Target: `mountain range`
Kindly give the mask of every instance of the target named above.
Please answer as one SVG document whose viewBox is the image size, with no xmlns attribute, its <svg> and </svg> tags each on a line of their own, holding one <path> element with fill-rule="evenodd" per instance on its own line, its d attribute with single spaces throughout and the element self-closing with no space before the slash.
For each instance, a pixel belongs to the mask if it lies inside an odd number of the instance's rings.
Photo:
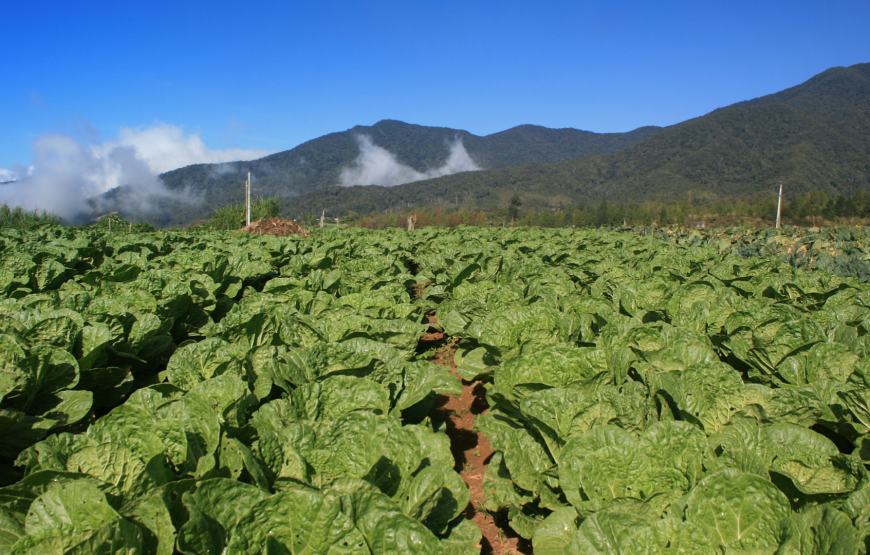
<svg viewBox="0 0 870 555">
<path fill-rule="evenodd" d="M 169 189 L 186 189 L 202 196 L 204 202 L 194 206 L 161 201 L 158 212 L 137 216 L 159 225 L 183 225 L 209 216 L 217 207 L 243 201 L 246 172 L 252 172 L 254 193 L 281 198 L 282 215 L 295 218 L 307 212 L 340 215 L 347 211 L 403 211 L 413 207 L 488 209 L 506 206 L 511 196 L 519 194 L 525 207 L 546 208 L 601 201 L 630 201 L 691 199 L 701 202 L 770 193 L 780 180 L 789 196 L 817 190 L 846 195 L 870 188 L 870 63 L 846 67 L 835 67 L 785 91 L 738 103 L 670 127 L 643 127 L 627 133 L 600 133 L 525 125 L 482 137 L 461 130 L 420 126 L 389 120 L 328 135 L 255 161 L 216 165 L 197 164 L 161 175 Z M 375 162 L 395 164 L 419 181 L 394 187 L 351 182 L 374 175 L 359 170 L 366 152 Z M 459 149 L 468 163 L 458 169 L 481 169 L 447 175 Z M 108 195 L 121 205 L 126 190 L 115 190 Z"/>
</svg>

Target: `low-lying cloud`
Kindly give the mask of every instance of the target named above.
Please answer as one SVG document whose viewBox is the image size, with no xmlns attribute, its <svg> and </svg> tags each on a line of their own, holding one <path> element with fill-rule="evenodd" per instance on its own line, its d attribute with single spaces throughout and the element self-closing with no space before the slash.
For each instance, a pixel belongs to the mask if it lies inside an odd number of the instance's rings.
<svg viewBox="0 0 870 555">
<path fill-rule="evenodd" d="M 13 171 L 4 169 L 0 169 L 0 183 L 12 181 L 16 180 L 18 177 L 18 173 Z"/>
<path fill-rule="evenodd" d="M 398 161 L 396 155 L 381 147 L 374 144 L 370 136 L 360 135 L 356 137 L 360 149 L 360 153 L 352 165 L 342 170 L 339 177 L 340 186 L 367 185 L 393 186 L 468 171 L 475 171 L 481 169 L 470 157 L 460 139 L 455 139 L 450 145 L 450 153 L 445 163 L 440 167 L 421 172 Z"/>
<path fill-rule="evenodd" d="M 210 150 L 197 134 L 185 134 L 182 128 L 167 124 L 159 124 L 149 127 L 121 129 L 116 139 L 89 144 L 60 133 L 43 134 L 35 139 L 32 145 L 34 156 L 32 165 L 25 169 L 19 165 L 7 170 L 0 169 L 0 181 L 16 181 L 0 185 L 0 202 L 29 209 L 41 209 L 69 218 L 87 208 L 86 201 L 119 186 L 128 185 L 132 188 L 124 197 L 122 209 L 129 213 L 146 212 L 154 208 L 154 203 L 161 198 L 192 204 L 201 202 L 201 198 L 189 191 L 169 190 L 159 178 L 159 174 L 188 165 L 202 163 L 219 163 L 260 158 L 269 152 L 237 149 Z"/>
</svg>

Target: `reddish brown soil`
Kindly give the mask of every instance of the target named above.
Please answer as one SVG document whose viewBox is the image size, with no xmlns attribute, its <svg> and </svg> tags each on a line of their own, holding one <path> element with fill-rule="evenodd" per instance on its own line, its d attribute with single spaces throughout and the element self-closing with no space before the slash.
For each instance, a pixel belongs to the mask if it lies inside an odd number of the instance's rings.
<svg viewBox="0 0 870 555">
<path fill-rule="evenodd" d="M 263 219 L 253 222 L 249 225 L 241 229 L 240 232 L 259 234 L 268 234 L 278 236 L 298 235 L 303 236 L 310 236 L 305 230 L 291 220 L 284 220 L 277 217 L 272 219 Z"/>
<path fill-rule="evenodd" d="M 474 431 L 474 422 L 478 415 L 487 413 L 489 406 L 485 398 L 485 389 L 481 381 L 469 382 L 462 380 L 463 390 L 460 398 L 453 395 L 438 395 L 431 416 L 434 422 L 445 422 L 446 432 L 451 441 L 451 448 L 456 464 L 455 468 L 467 485 L 471 495 L 471 501 L 463 514 L 480 528 L 483 536 L 481 543 L 481 554 L 508 555 L 531 553 L 529 542 L 519 537 L 504 522 L 498 522 L 484 509 L 485 497 L 483 478 L 493 451 L 486 437 Z M 441 345 L 433 362 L 447 367 L 459 378 L 454 361 L 455 342 L 446 341 L 442 332 L 435 331 L 423 336 L 422 342 Z M 436 324 L 435 314 L 429 316 L 430 323 Z"/>
<path fill-rule="evenodd" d="M 424 295 L 425 290 L 432 282 L 430 281 L 425 283 L 417 283 L 412 285 L 413 293 L 413 298 L 420 298 Z M 431 316 L 432 320 L 430 321 L 433 323 L 435 322 L 434 317 L 435 316 Z M 424 335 L 423 341 L 428 341 Z"/>
</svg>

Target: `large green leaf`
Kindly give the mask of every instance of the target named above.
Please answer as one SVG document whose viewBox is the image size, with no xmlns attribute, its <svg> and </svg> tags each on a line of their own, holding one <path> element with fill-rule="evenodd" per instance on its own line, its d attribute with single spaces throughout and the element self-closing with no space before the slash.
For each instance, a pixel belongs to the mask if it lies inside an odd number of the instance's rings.
<svg viewBox="0 0 870 555">
<path fill-rule="evenodd" d="M 176 545 L 177 549 L 186 555 L 196 555 L 202 553 L 218 553 L 223 552 L 226 541 L 226 530 L 222 527 L 212 518 L 202 512 L 194 500 L 190 492 L 184 492 L 182 496 L 182 502 L 187 511 L 187 521 L 179 530 Z"/>
<path fill-rule="evenodd" d="M 26 535 L 13 546 L 11 553 L 50 552 L 94 553 L 102 546 L 111 545 L 116 550 L 107 552 L 135 552 L 141 549 L 142 533 L 137 526 L 124 520 L 109 504 L 103 494 L 91 482 L 79 480 L 67 483 L 48 490 L 32 502 L 25 520 Z"/>
<path fill-rule="evenodd" d="M 442 537 L 440 541 L 440 552 L 444 555 L 479 555 L 482 535 L 479 527 L 472 521 L 464 519 L 460 519 L 459 523 L 453 526 L 448 532 L 446 537 Z"/>
<path fill-rule="evenodd" d="M 45 399 L 41 400 L 39 408 L 45 409 L 41 416 L 44 418 L 56 421 L 55 427 L 70 425 L 74 424 L 85 418 L 90 412 L 93 402 L 93 393 L 89 391 L 81 391 L 77 390 L 73 391 L 61 391 Z M 50 408 L 45 408 L 49 403 L 53 403 Z"/>
<path fill-rule="evenodd" d="M 554 487 L 558 486 L 558 480 L 543 473 L 553 469 L 554 463 L 544 447 L 527 429 L 520 428 L 513 430 L 507 435 L 504 450 L 504 459 L 512 479 L 520 488 L 537 493 L 543 492 L 547 486 Z"/>
<path fill-rule="evenodd" d="M 154 386 L 137 390 L 121 405 L 99 419 L 88 429 L 87 437 L 97 443 L 112 443 L 125 446 L 144 460 L 148 460 L 152 457 L 165 451 L 172 453 L 185 451 L 182 446 L 183 435 L 164 429 L 166 424 L 159 421 L 158 412 L 161 407 L 176 402 L 183 392 L 167 384 L 163 386 Z"/>
<path fill-rule="evenodd" d="M 420 444 L 413 432 L 402 429 L 401 423 L 391 418 L 362 412 L 350 412 L 318 429 L 316 443 L 300 446 L 303 455 L 315 470 L 320 484 L 327 484 L 339 478 L 362 478 L 376 486 L 389 495 L 393 495 L 420 465 L 422 457 Z M 343 457 L 336 457 L 334 453 L 344 453 Z"/>
<path fill-rule="evenodd" d="M 610 499 L 626 496 L 626 489 L 640 489 L 633 486 L 643 475 L 647 461 L 643 454 L 637 449 L 639 441 L 631 434 L 615 426 L 601 426 L 573 439 L 566 444 L 562 451 L 559 463 L 559 478 L 562 489 L 569 502 L 576 506 L 582 505 L 584 496 L 579 490 L 590 490 L 585 495 L 587 499 L 597 498 Z M 607 461 L 599 468 L 601 461 L 610 455 L 616 457 L 613 462 Z"/>
<path fill-rule="evenodd" d="M 685 512 L 686 520 L 705 530 L 716 544 L 728 549 L 740 550 L 761 549 L 775 550 L 784 541 L 791 512 L 788 499 L 769 481 L 754 474 L 749 474 L 730 469 L 726 469 L 705 477 L 688 496 Z"/>
<path fill-rule="evenodd" d="M 710 438 L 710 447 L 721 454 L 714 464 L 749 470 L 745 465 L 748 457 L 754 460 L 757 468 L 781 474 L 793 482 L 797 489 L 806 494 L 842 494 L 853 490 L 860 479 L 839 453 L 835 444 L 824 436 L 812 430 L 797 425 L 781 422 L 762 427 L 753 419 L 738 419 Z"/>
<path fill-rule="evenodd" d="M 814 555 L 843 555 L 859 553 L 865 545 L 848 516 L 837 509 L 829 506 L 815 506 L 800 514 L 793 516 L 792 525 L 786 545 L 796 553 Z"/>
<path fill-rule="evenodd" d="M 453 301 L 446 301 L 440 304 L 438 308 L 438 323 L 444 330 L 447 335 L 454 337 L 467 337 L 466 329 L 474 320 L 485 316 L 487 312 L 486 304 L 480 300 L 474 299 L 462 299 Z"/>
<path fill-rule="evenodd" d="M 459 475 L 454 472 L 450 466 L 443 463 L 426 467 L 404 483 L 401 490 L 395 495 L 404 513 L 423 523 L 435 533 L 441 534 L 445 532 L 449 523 L 457 517 L 467 506 L 470 500 L 470 494 L 467 487 Z"/>
<path fill-rule="evenodd" d="M 216 414 L 220 423 L 224 425 L 236 428 L 242 428 L 247 422 L 249 413 L 256 402 L 249 392 L 248 383 L 235 374 L 225 374 L 201 382 L 188 391 L 184 398 L 188 401 L 196 400 L 208 406 L 211 412 Z"/>
<path fill-rule="evenodd" d="M 366 378 L 385 385 L 394 384 L 396 390 L 400 387 L 403 380 L 404 362 L 399 354 L 387 345 L 364 338 L 357 337 L 338 343 L 320 343 L 309 349 L 294 349 L 281 356 L 276 369 L 284 383 L 300 385 L 304 383 L 322 380 L 333 375 L 347 375 Z"/>
<path fill-rule="evenodd" d="M 454 355 L 454 361 L 457 367 L 457 371 L 462 378 L 468 381 L 472 381 L 477 379 L 481 376 L 485 376 L 493 374 L 497 367 L 498 361 L 483 347 L 470 346 L 464 348 L 461 344 L 457 349 Z"/>
<path fill-rule="evenodd" d="M 169 382 L 184 390 L 188 390 L 198 383 L 212 377 L 228 373 L 239 375 L 243 374 L 242 362 L 246 353 L 246 349 L 217 338 L 211 338 L 202 341 L 181 346 L 172 356 L 167 366 L 167 375 Z"/>
<path fill-rule="evenodd" d="M 158 455 L 146 462 L 139 458 L 126 448 L 110 444 L 102 444 L 80 448 L 70 455 L 66 462 L 68 471 L 91 475 L 110 485 L 112 493 L 129 500 L 143 497 L 149 490 L 162 485 L 168 481 L 162 458 Z"/>
<path fill-rule="evenodd" d="M 504 463 L 504 455 L 500 452 L 495 452 L 489 462 L 483 480 L 483 486 L 486 497 L 485 508 L 490 511 L 496 512 L 502 509 L 519 507 L 533 502 L 535 497 L 533 493 L 519 488 L 513 481 L 507 467 Z"/>
<path fill-rule="evenodd" d="M 418 345 L 419 340 L 428 327 L 405 319 L 396 319 L 372 318 L 366 315 L 349 315 L 324 321 L 322 325 L 330 341 L 341 341 L 355 337 L 366 337 L 390 345 L 405 357 L 409 357 L 413 355 Z"/>
<path fill-rule="evenodd" d="M 544 439 L 551 454 L 558 459 L 564 443 L 576 436 L 587 432 L 594 427 L 606 424 L 617 416 L 617 412 L 596 387 L 575 384 L 569 386 L 542 390 L 528 395 L 521 404 L 522 413 L 531 426 L 535 427 Z"/>
<path fill-rule="evenodd" d="M 185 504 L 190 512 L 190 518 L 179 531 L 179 544 L 185 552 L 198 553 L 209 551 L 216 553 L 222 552 L 226 544 L 230 542 L 238 527 L 239 523 L 253 508 L 256 504 L 270 497 L 257 487 L 232 480 L 218 478 L 199 482 L 194 494 L 186 494 Z"/>
<path fill-rule="evenodd" d="M 167 504 L 163 498 L 161 488 L 148 497 L 131 504 L 127 504 L 121 509 L 122 515 L 139 526 L 143 534 L 143 551 L 157 555 L 173 555 L 176 537 L 176 530 Z"/>
<path fill-rule="evenodd" d="M 0 553 L 6 555 L 10 552 L 11 548 L 24 534 L 24 526 L 23 519 L 18 518 L 17 516 L 6 508 L 0 507 Z"/>
<path fill-rule="evenodd" d="M 19 411 L 0 409 L 0 447 L 4 457 L 8 459 L 14 458 L 18 453 L 44 438 L 52 428 L 59 423 L 54 420 L 33 416 L 29 416 Z"/>
<path fill-rule="evenodd" d="M 433 554 L 441 552 L 438 539 L 422 524 L 401 511 L 397 504 L 367 483 L 356 480 L 341 480 L 333 485 L 328 492 L 328 497 L 337 499 L 341 504 L 342 511 L 363 535 L 368 548 L 373 553 L 397 554 L 408 552 Z"/>
<path fill-rule="evenodd" d="M 215 465 L 214 455 L 219 444 L 221 414 L 215 412 L 216 406 L 212 398 L 196 390 L 179 399 L 179 390 L 167 384 L 138 390 L 126 402 L 98 420 L 87 432 L 88 438 L 96 443 L 122 445 L 146 461 L 157 455 L 165 455 L 178 468 L 196 475 L 202 475 Z"/>
<path fill-rule="evenodd" d="M 662 326 L 659 337 L 650 346 L 642 341 L 638 342 L 638 346 L 630 345 L 639 355 L 642 361 L 638 366 L 653 369 L 660 372 L 675 371 L 681 371 L 696 365 L 713 363 L 719 360 L 717 355 L 709 338 L 704 335 L 685 328 L 675 328 L 671 326 Z M 627 339 L 629 343 L 637 341 L 636 337 L 629 336 Z M 649 347 L 658 346 L 659 341 L 662 347 L 654 350 Z"/>
<path fill-rule="evenodd" d="M 513 358 L 522 347 L 527 350 L 540 349 L 550 345 L 575 342 L 580 335 L 580 318 L 574 313 L 565 313 L 543 304 L 523 308 L 507 307 L 493 311 L 484 318 L 474 321 L 467 329 L 468 335 L 483 345 L 491 347 L 494 352 L 504 359 Z"/>
<path fill-rule="evenodd" d="M 580 348 L 564 345 L 556 345 L 505 362 L 503 368 L 496 372 L 494 393 L 502 395 L 507 399 L 518 405 L 527 395 L 533 391 L 550 387 L 560 387 L 575 382 L 589 379 L 608 370 L 606 351 L 595 348 Z M 530 387 L 520 387 L 526 385 Z"/>
<path fill-rule="evenodd" d="M 187 471 L 198 477 L 206 474 L 216 465 L 215 454 L 220 440 L 220 416 L 213 410 L 213 405 L 201 396 L 187 395 L 178 402 L 167 404 L 158 409 L 157 417 L 161 424 L 159 430 L 164 439 L 162 439 L 171 460 L 177 465 L 183 464 Z"/>
<path fill-rule="evenodd" d="M 853 371 L 859 358 L 846 347 L 836 343 L 817 343 L 809 349 L 783 359 L 776 367 L 776 371 L 786 382 L 796 385 L 802 385 L 824 379 L 845 382 Z"/>
<path fill-rule="evenodd" d="M 572 507 L 565 507 L 556 510 L 537 527 L 532 538 L 534 552 L 538 555 L 560 555 L 564 554 L 577 533 L 578 527 L 578 516 L 576 510 Z"/>
<path fill-rule="evenodd" d="M 643 449 L 651 461 L 651 466 L 649 478 L 653 484 L 648 491 L 668 491 L 673 486 L 679 485 L 681 490 L 693 487 L 703 472 L 702 465 L 703 457 L 708 445 L 707 439 L 698 428 L 687 423 L 678 421 L 654 423 L 641 437 L 647 447 Z M 680 476 L 676 476 L 673 471 L 677 471 Z"/>
<path fill-rule="evenodd" d="M 301 420 L 334 420 L 351 411 L 366 410 L 379 414 L 388 414 L 390 407 L 389 393 L 382 385 L 363 378 L 339 375 L 330 377 L 322 381 L 302 385 L 294 390 L 289 398 L 291 409 Z"/>
<path fill-rule="evenodd" d="M 648 521 L 637 516 L 615 512 L 616 513 L 597 513 L 583 521 L 563 553 L 574 555 L 600 554 L 605 555 L 626 555 L 640 553 L 654 554 L 662 552 L 656 541 L 655 531 Z"/>
<path fill-rule="evenodd" d="M 688 492 L 701 474 L 701 461 L 706 448 L 706 439 L 694 426 L 681 422 L 662 422 L 652 426 L 641 435 L 632 434 L 612 425 L 598 427 L 568 442 L 562 452 L 559 467 L 560 484 L 568 500 L 577 507 L 582 506 L 586 498 L 599 506 L 612 500 L 627 497 L 646 499 L 658 493 Z"/>
<path fill-rule="evenodd" d="M 403 410 L 419 402 L 432 393 L 445 395 L 450 394 L 458 396 L 462 393 L 462 385 L 459 379 L 452 375 L 447 368 L 424 361 L 411 362 L 405 365 L 404 389 L 396 402 L 396 409 Z"/>
<path fill-rule="evenodd" d="M 80 334 L 81 326 L 75 319 L 64 315 L 59 315 L 60 311 L 52 311 L 53 315 L 39 321 L 24 334 L 25 339 L 31 346 L 42 345 L 56 347 L 71 352 L 75 346 Z M 75 318 L 81 321 L 81 316 L 75 313 Z"/>
<path fill-rule="evenodd" d="M 270 547 L 273 543 L 284 548 L 284 552 L 299 555 L 369 553 L 366 540 L 361 532 L 341 510 L 340 503 L 332 501 L 317 491 L 299 487 L 276 494 L 257 503 L 240 519 L 228 546 L 227 553 L 255 555 L 275 548 Z"/>
<path fill-rule="evenodd" d="M 70 353 L 54 347 L 41 347 L 28 357 L 20 361 L 14 366 L 7 364 L 3 366 L 3 374 L 12 375 L 15 386 L 5 396 L 3 403 L 4 407 L 37 415 L 49 410 L 58 403 L 55 394 L 75 387 L 79 380 L 79 369 L 77 361 Z"/>
<path fill-rule="evenodd" d="M 673 401 L 680 412 L 681 417 L 697 423 L 709 434 L 714 433 L 729 422 L 734 415 L 749 405 L 767 403 L 768 391 L 760 386 L 745 386 L 738 372 L 726 363 L 717 362 L 693 366 L 679 373 L 669 373 L 658 376 L 663 389 Z"/>
</svg>

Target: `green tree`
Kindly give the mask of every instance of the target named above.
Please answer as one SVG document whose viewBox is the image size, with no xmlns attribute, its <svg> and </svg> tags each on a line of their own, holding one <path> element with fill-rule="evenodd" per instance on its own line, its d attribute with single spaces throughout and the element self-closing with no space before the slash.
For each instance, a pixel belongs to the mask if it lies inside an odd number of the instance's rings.
<svg viewBox="0 0 870 555">
<path fill-rule="evenodd" d="M 358 220 L 360 215 L 356 211 L 348 210 L 341 216 L 340 221 L 342 223 L 349 225 L 356 223 Z"/>
<path fill-rule="evenodd" d="M 597 210 L 596 219 L 596 225 L 601 226 L 609 224 L 610 214 L 610 209 L 605 197 L 602 196 L 602 198 Z"/>
<path fill-rule="evenodd" d="M 514 194 L 511 198 L 509 202 L 508 211 L 508 215 L 512 222 L 518 218 L 519 214 L 520 207 L 522 206 L 522 201 L 518 195 Z"/>
</svg>

